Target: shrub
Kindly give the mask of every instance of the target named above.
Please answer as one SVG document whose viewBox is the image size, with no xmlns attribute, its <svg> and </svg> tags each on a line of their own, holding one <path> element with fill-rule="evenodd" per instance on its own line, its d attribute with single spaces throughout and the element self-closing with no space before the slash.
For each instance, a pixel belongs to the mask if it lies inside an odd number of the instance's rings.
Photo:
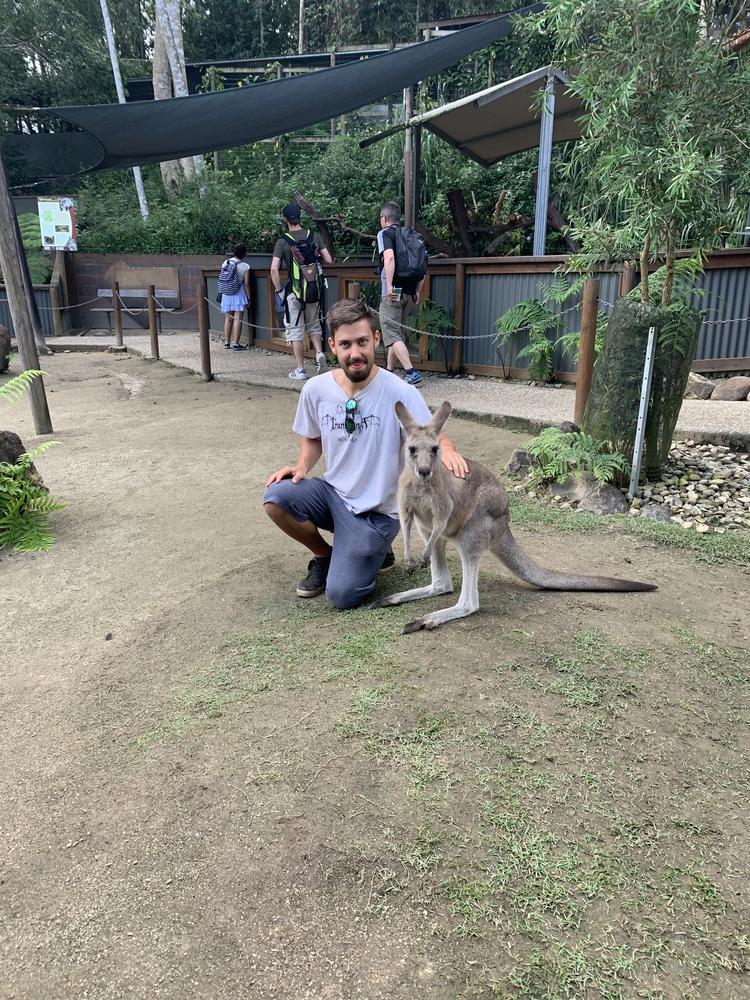
<svg viewBox="0 0 750 1000">
<path fill-rule="evenodd" d="M 540 481 L 561 481 L 572 473 L 588 471 L 598 483 L 608 483 L 629 473 L 631 467 L 623 454 L 606 450 L 605 446 L 584 432 L 565 433 L 558 428 L 551 427 L 545 429 L 525 447 L 538 459 L 539 465 L 532 470 L 533 477 Z"/>
</svg>

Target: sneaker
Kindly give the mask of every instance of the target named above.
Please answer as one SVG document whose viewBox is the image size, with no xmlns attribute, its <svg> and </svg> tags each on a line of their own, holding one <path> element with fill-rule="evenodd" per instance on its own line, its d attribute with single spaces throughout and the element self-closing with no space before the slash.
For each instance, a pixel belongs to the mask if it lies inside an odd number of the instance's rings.
<svg viewBox="0 0 750 1000">
<path fill-rule="evenodd" d="M 312 598 L 324 592 L 326 585 L 327 575 L 330 564 L 330 557 L 315 557 L 309 561 L 307 576 L 299 583 L 296 589 L 296 593 L 298 597 L 307 598 Z"/>
<path fill-rule="evenodd" d="M 419 384 L 422 380 L 420 373 L 416 369 L 412 369 L 405 373 L 403 379 L 407 384 L 414 385 Z"/>
<path fill-rule="evenodd" d="M 393 568 L 395 564 L 395 555 L 391 547 L 386 554 L 382 564 L 379 570 L 379 573 L 385 573 Z"/>
<path fill-rule="evenodd" d="M 288 378 L 294 380 L 306 380 L 307 376 L 306 372 L 304 368 L 298 368 L 289 373 Z"/>
<path fill-rule="evenodd" d="M 223 347 L 228 350 L 231 348 L 231 343 L 229 342 L 224 342 Z"/>
<path fill-rule="evenodd" d="M 327 366 L 327 362 L 326 355 L 322 352 L 316 354 L 316 373 L 321 374 L 325 370 Z"/>
<path fill-rule="evenodd" d="M 247 350 L 247 346 L 239 343 L 237 343 L 233 345 L 233 350 L 238 351 L 243 351 Z"/>
</svg>

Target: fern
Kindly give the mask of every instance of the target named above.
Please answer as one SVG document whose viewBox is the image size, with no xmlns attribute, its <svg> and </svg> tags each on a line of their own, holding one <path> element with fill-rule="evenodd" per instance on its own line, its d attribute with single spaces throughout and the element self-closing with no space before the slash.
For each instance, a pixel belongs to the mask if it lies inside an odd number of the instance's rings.
<svg viewBox="0 0 750 1000">
<path fill-rule="evenodd" d="M 31 468 L 34 458 L 44 454 L 59 442 L 45 441 L 30 452 L 23 453 L 15 463 L 0 463 L 0 548 L 7 546 L 16 551 L 34 551 L 47 550 L 54 541 L 49 525 L 49 515 L 63 506 L 50 497 L 46 489 L 34 479 Z M 25 371 L 7 382 L 0 389 L 0 399 L 15 400 L 21 397 L 35 379 L 44 373 L 38 371 Z"/>
<path fill-rule="evenodd" d="M 527 450 L 538 459 L 538 465 L 533 471 L 532 475 L 536 481 L 561 481 L 571 474 L 580 471 L 589 472 L 598 483 L 608 483 L 629 472 L 630 466 L 625 456 L 618 452 L 605 451 L 606 446 L 589 435 L 582 432 L 566 433 L 556 428 L 552 427 L 545 429 L 527 445 Z"/>
<path fill-rule="evenodd" d="M 4 400 L 13 401 L 21 398 L 35 379 L 46 373 L 39 370 L 28 370 L 20 373 L 3 384 L 0 388 L 0 400 Z"/>
</svg>

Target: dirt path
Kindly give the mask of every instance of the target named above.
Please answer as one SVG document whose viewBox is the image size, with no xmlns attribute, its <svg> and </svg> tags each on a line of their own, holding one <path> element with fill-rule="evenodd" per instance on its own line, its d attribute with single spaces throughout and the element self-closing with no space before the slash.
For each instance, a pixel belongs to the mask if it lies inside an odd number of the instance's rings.
<svg viewBox="0 0 750 1000">
<path fill-rule="evenodd" d="M 57 543 L 47 555 L 0 555 L 2 815 L 0 998 L 209 1000 L 412 1000 L 417 997 L 747 996 L 747 924 L 741 896 L 747 874 L 747 573 L 733 565 L 708 565 L 631 536 L 518 532 L 529 550 L 550 564 L 657 580 L 655 595 L 549 595 L 508 582 L 495 564 L 484 567 L 482 614 L 432 635 L 397 636 L 410 611 L 333 613 L 318 601 L 301 604 L 290 596 L 305 560 L 273 530 L 258 505 L 264 476 L 295 452 L 289 428 L 295 395 L 228 383 L 207 385 L 182 370 L 98 354 L 55 357 L 47 383 L 59 446 L 42 459 L 40 471 L 66 509 L 55 517 Z M 463 451 L 498 468 L 523 438 L 494 428 L 454 421 L 450 431 Z M 8 423 L 33 442 L 26 407 L 18 404 Z"/>
</svg>

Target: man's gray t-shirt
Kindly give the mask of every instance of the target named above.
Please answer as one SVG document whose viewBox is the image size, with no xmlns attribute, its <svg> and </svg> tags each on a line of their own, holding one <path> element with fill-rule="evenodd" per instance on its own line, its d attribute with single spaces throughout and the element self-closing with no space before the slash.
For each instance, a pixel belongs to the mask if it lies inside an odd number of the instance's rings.
<svg viewBox="0 0 750 1000">
<path fill-rule="evenodd" d="M 375 511 L 393 517 L 398 517 L 396 493 L 398 478 L 403 467 L 401 452 L 403 430 L 395 414 L 395 402 L 401 401 L 418 424 L 426 425 L 432 416 L 420 393 L 397 376 L 383 369 L 379 369 L 370 383 L 353 397 L 358 405 L 354 416 L 355 430 L 351 435 L 345 430 L 346 404 L 349 397 L 337 383 L 332 372 L 310 379 L 303 388 L 293 426 L 294 432 L 305 437 L 321 439 L 326 468 L 323 479 L 332 486 L 354 514 Z"/>
</svg>

